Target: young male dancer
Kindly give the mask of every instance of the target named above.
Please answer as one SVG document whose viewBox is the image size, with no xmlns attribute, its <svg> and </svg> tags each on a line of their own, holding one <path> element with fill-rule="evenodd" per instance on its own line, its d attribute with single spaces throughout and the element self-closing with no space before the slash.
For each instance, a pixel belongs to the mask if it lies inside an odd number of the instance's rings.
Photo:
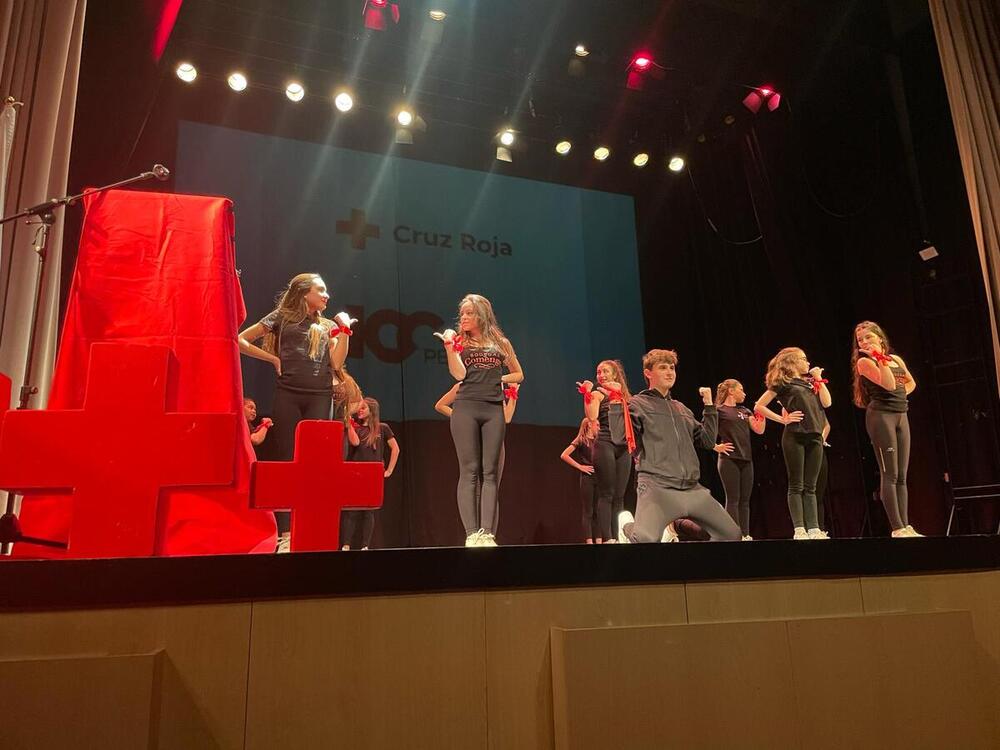
<svg viewBox="0 0 1000 750">
<path fill-rule="evenodd" d="M 712 451 L 717 437 L 718 412 L 708 387 L 698 389 L 704 406 L 702 422 L 698 422 L 688 408 L 670 396 L 676 377 L 677 354 L 672 350 L 653 349 L 643 357 L 643 373 L 650 387 L 632 398 L 627 406 L 635 434 L 638 465 L 637 508 L 635 518 L 626 510 L 619 515 L 619 541 L 623 543 L 659 542 L 667 525 L 679 518 L 689 518 L 702 527 L 713 540 L 739 540 L 741 536 L 739 527 L 724 509 L 699 482 L 700 468 L 695 446 Z M 621 401 L 610 405 L 609 418 L 613 439 L 623 442 L 625 435 L 625 416 Z"/>
</svg>

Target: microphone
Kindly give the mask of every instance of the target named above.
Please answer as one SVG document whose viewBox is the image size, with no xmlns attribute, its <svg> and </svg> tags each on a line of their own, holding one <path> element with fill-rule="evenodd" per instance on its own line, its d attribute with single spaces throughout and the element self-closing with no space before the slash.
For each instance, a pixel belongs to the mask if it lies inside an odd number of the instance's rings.
<svg viewBox="0 0 1000 750">
<path fill-rule="evenodd" d="M 170 176 L 170 171 L 164 166 L 160 164 L 155 164 L 152 169 L 152 175 L 158 180 L 162 181 L 166 181 Z"/>
</svg>

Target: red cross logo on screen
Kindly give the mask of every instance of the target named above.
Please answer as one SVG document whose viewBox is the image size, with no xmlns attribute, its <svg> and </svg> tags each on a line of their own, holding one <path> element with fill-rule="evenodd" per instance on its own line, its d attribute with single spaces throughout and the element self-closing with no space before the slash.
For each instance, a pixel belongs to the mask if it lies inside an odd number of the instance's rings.
<svg viewBox="0 0 1000 750">
<path fill-rule="evenodd" d="M 336 234 L 351 234 L 351 247 L 355 249 L 365 249 L 368 238 L 376 239 L 380 238 L 380 227 L 376 225 L 367 223 L 365 211 L 352 208 L 350 220 L 336 220 Z"/>
</svg>

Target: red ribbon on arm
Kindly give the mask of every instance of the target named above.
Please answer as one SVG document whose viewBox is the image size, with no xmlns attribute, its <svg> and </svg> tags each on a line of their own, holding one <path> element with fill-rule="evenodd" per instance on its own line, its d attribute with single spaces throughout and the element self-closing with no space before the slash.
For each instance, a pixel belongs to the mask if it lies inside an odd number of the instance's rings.
<svg viewBox="0 0 1000 750">
<path fill-rule="evenodd" d="M 811 378 L 811 384 L 814 394 L 819 394 L 823 384 L 829 383 L 828 379 L 818 378 Z"/>
<path fill-rule="evenodd" d="M 871 356 L 880 366 L 885 365 L 891 365 L 893 362 L 892 358 L 888 355 L 882 352 L 872 351 Z"/>
<path fill-rule="evenodd" d="M 516 401 L 518 397 L 518 391 L 514 386 L 509 386 L 503 390 L 503 394 L 507 399 Z"/>
<path fill-rule="evenodd" d="M 457 354 L 461 354 L 464 350 L 464 346 L 461 337 L 456 336 L 452 340 L 452 350 Z"/>
<path fill-rule="evenodd" d="M 618 390 L 608 390 L 608 396 L 611 402 L 621 402 L 624 414 L 624 422 L 626 442 L 629 452 L 634 453 L 636 446 L 636 442 L 633 425 L 628 407 L 628 400 L 622 391 Z"/>
<path fill-rule="evenodd" d="M 357 422 L 352 416 L 350 419 L 350 423 L 351 425 L 356 431 L 362 427 L 361 423 Z"/>
<path fill-rule="evenodd" d="M 263 429 L 269 429 L 273 424 L 272 419 L 264 417 L 258 425 L 254 430 L 254 434 L 259 431 Z"/>
<path fill-rule="evenodd" d="M 754 411 L 753 414 L 753 418 L 757 420 L 764 420 L 766 419 L 765 415 L 764 415 L 758 411 Z"/>
<path fill-rule="evenodd" d="M 334 324 L 331 328 L 329 332 L 330 339 L 333 338 L 342 333 L 348 336 L 353 336 L 353 331 L 350 327 L 339 325 Z"/>
<path fill-rule="evenodd" d="M 593 398 L 593 393 L 585 388 L 585 386 L 581 385 L 578 388 L 578 392 L 582 394 L 584 398 L 584 406 L 588 405 L 592 402 Z"/>
</svg>

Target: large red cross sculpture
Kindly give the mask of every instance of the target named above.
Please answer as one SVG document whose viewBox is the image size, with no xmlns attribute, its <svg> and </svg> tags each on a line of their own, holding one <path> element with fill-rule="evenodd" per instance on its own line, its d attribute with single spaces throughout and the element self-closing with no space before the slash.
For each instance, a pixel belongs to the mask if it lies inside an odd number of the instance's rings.
<svg viewBox="0 0 1000 750">
<path fill-rule="evenodd" d="M 340 421 L 322 420 L 304 420 L 296 428 L 294 456 L 292 461 L 254 462 L 251 487 L 251 504 L 257 508 L 291 511 L 291 530 L 290 547 L 292 551 L 323 551 L 339 549 L 340 514 L 343 509 L 375 509 L 381 507 L 383 498 L 384 466 L 378 462 L 344 462 L 343 457 L 344 426 Z"/>
<path fill-rule="evenodd" d="M 83 409 L 68 410 L 27 410 L 6 412 L 0 431 L 0 487 L 23 494 L 28 503 L 32 494 L 72 494 L 73 509 L 68 544 L 73 557 L 149 556 L 155 553 L 158 498 L 165 487 L 230 484 L 233 480 L 233 460 L 239 415 L 221 413 L 168 413 L 164 410 L 171 353 L 167 347 L 129 344 L 101 343 L 92 345 Z"/>
</svg>

